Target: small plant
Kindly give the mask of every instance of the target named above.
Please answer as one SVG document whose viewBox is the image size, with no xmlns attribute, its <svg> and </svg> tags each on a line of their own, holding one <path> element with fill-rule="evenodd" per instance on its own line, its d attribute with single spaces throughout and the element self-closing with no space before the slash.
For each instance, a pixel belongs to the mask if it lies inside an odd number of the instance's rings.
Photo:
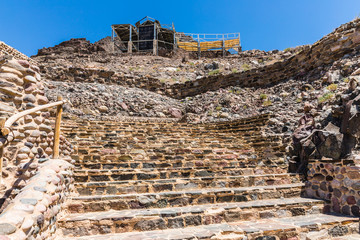
<svg viewBox="0 0 360 240">
<path fill-rule="evenodd" d="M 216 111 L 221 111 L 222 109 L 222 107 L 221 106 L 217 106 L 216 109 Z"/>
<path fill-rule="evenodd" d="M 267 100 L 263 102 L 263 106 L 268 106 L 272 105 L 272 102 L 269 100 Z"/>
<path fill-rule="evenodd" d="M 296 101 L 297 103 L 301 103 L 302 102 L 302 98 L 297 98 Z"/>
<path fill-rule="evenodd" d="M 135 69 L 132 67 L 130 67 L 129 70 L 132 71 Z"/>
<path fill-rule="evenodd" d="M 233 70 L 232 68 L 232 73 L 237 73 L 238 71 L 238 70 L 234 68 Z"/>
<path fill-rule="evenodd" d="M 260 62 L 260 64 L 264 62 L 264 60 L 263 59 L 259 59 L 258 62 L 259 64 Z"/>
<path fill-rule="evenodd" d="M 329 100 L 334 97 L 334 93 L 333 92 L 329 92 L 327 93 L 322 96 L 318 98 L 318 102 L 321 103 L 325 102 Z"/>
<path fill-rule="evenodd" d="M 288 52 L 291 51 L 292 48 L 288 48 L 284 49 L 284 52 Z"/>
<path fill-rule="evenodd" d="M 337 89 L 338 85 L 336 84 L 329 84 L 331 85 L 327 86 L 327 89 L 331 91 L 335 91 Z"/>
<path fill-rule="evenodd" d="M 194 66 L 196 64 L 193 62 L 189 62 L 189 65 Z"/>
<path fill-rule="evenodd" d="M 227 91 L 230 93 L 234 93 L 234 91 L 235 90 L 231 89 Z"/>
<path fill-rule="evenodd" d="M 245 105 L 244 104 L 243 109 L 247 109 L 248 107 L 249 106 Z"/>
<path fill-rule="evenodd" d="M 160 79 L 161 84 L 162 83 L 165 83 L 166 81 L 166 79 Z"/>
<path fill-rule="evenodd" d="M 349 82 L 349 78 L 343 78 L 342 80 L 346 83 L 348 83 Z"/>
<path fill-rule="evenodd" d="M 220 72 L 220 70 L 218 69 L 211 71 L 207 74 L 209 75 L 213 75 L 221 73 Z"/>
<path fill-rule="evenodd" d="M 267 99 L 267 95 L 265 94 L 260 94 L 259 98 L 260 96 L 260 99 L 265 100 L 263 99 Z"/>
<path fill-rule="evenodd" d="M 250 66 L 249 65 L 245 63 L 246 64 L 244 64 L 240 67 L 245 71 L 246 71 L 250 70 Z"/>
<path fill-rule="evenodd" d="M 176 71 L 177 72 L 181 71 L 181 69 L 179 68 L 177 68 Z"/>
</svg>

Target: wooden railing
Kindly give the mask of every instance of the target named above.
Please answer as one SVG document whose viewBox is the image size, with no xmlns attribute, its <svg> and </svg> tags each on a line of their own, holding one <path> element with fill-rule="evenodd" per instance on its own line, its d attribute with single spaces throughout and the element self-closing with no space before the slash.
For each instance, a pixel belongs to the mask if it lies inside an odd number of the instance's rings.
<svg viewBox="0 0 360 240">
<path fill-rule="evenodd" d="M 11 128 L 14 123 L 21 118 L 27 115 L 32 114 L 45 109 L 51 108 L 56 106 L 57 108 L 55 126 L 54 138 L 53 149 L 53 158 L 56 159 L 59 157 L 60 130 L 61 121 L 61 117 L 63 109 L 63 105 L 68 101 L 64 100 L 63 100 L 61 96 L 58 96 L 57 100 L 59 100 L 56 102 L 43 105 L 27 110 L 18 113 L 12 116 L 5 121 L 4 120 L 0 122 L 0 127 L 2 135 L 5 137 L 11 132 Z M 4 147 L 4 143 L 0 142 L 0 185 L 2 182 L 2 175 L 3 161 Z"/>
</svg>

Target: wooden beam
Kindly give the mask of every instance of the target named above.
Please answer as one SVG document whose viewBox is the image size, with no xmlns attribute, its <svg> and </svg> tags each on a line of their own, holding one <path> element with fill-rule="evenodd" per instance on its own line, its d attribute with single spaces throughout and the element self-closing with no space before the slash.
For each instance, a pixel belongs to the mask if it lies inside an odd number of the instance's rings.
<svg viewBox="0 0 360 240">
<path fill-rule="evenodd" d="M 3 157 L 4 149 L 4 145 L 0 140 L 0 184 L 3 184 L 2 174 L 3 164 Z M 6 120 L 5 118 L 1 118 L 0 121 L 0 128 L 1 130 L 4 126 Z"/>
<path fill-rule="evenodd" d="M 43 105 L 27 110 L 20 112 L 10 117 L 5 123 L 1 130 L 4 136 L 9 134 L 10 133 L 10 129 L 14 122 L 15 122 L 22 117 L 45 109 L 61 105 L 67 102 L 63 100 Z"/>
<path fill-rule="evenodd" d="M 56 116 L 55 129 L 54 137 L 53 152 L 53 158 L 55 159 L 59 158 L 59 152 L 60 136 L 60 132 L 61 118 L 63 109 L 62 105 L 58 105 L 57 108 Z M 62 101 L 63 100 L 61 96 L 58 96 L 58 101 Z"/>
</svg>

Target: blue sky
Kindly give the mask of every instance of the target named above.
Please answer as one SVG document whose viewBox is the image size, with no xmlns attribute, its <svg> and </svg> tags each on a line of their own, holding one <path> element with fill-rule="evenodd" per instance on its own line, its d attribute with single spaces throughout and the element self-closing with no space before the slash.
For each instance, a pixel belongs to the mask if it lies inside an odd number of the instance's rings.
<svg viewBox="0 0 360 240">
<path fill-rule="evenodd" d="M 36 54 L 39 48 L 53 46 L 63 41 L 73 38 L 84 37 L 93 42 L 111 34 L 110 24 L 133 23 L 145 16 L 150 16 L 157 19 L 162 23 L 174 23 L 177 31 L 193 33 L 223 33 L 240 32 L 244 50 L 255 49 L 267 50 L 280 49 L 313 43 L 342 24 L 352 20 L 360 15 L 360 0 L 218 0 L 190 1 L 186 0 L 150 1 L 136 0 L 138 1 L 120 0 L 116 1 L 104 0 L 100 1 L 88 0 L 0 0 L 0 40 L 28 55 Z"/>
</svg>

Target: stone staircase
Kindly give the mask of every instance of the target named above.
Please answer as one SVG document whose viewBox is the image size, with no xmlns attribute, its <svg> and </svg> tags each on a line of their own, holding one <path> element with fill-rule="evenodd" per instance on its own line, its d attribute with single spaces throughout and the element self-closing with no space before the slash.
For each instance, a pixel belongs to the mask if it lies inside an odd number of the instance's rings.
<svg viewBox="0 0 360 240">
<path fill-rule="evenodd" d="M 359 227 L 358 218 L 323 213 L 323 201 L 301 197 L 304 186 L 301 175 L 287 173 L 287 164 L 284 160 L 284 148 L 277 137 L 262 137 L 261 130 L 269 119 L 269 114 L 234 122 L 200 125 L 192 125 L 167 121 L 124 121 L 120 122 L 104 121 L 64 121 L 63 132 L 77 148 L 73 157 L 76 161 L 75 184 L 77 195 L 72 197 L 67 204 L 66 215 L 58 221 L 58 239 L 225 239 L 321 239 L 332 239 L 356 239 Z M 348 238 L 337 238 L 344 235 Z"/>
</svg>

